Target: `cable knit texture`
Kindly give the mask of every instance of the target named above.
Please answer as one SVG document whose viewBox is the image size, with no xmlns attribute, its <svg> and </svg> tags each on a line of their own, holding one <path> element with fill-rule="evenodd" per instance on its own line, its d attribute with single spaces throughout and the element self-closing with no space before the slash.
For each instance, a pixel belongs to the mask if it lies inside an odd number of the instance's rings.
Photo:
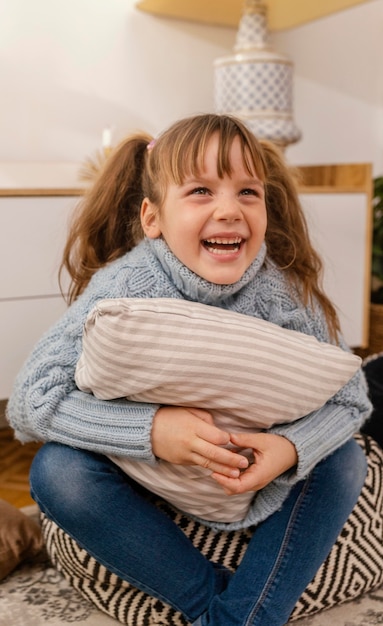
<svg viewBox="0 0 383 626">
<path fill-rule="evenodd" d="M 125 456 L 156 463 L 151 447 L 151 424 L 158 405 L 130 402 L 125 399 L 102 401 L 77 389 L 74 380 L 75 368 L 80 355 L 83 329 L 87 315 L 98 301 L 105 298 L 135 297 L 146 298 L 181 298 L 227 309 L 268 320 L 283 327 L 314 335 L 321 341 L 329 341 L 325 319 L 318 306 L 314 310 L 304 307 L 292 294 L 283 274 L 267 257 L 266 245 L 263 245 L 258 256 L 239 281 L 231 285 L 217 285 L 206 281 L 189 270 L 173 255 L 163 240 L 159 239 L 146 239 L 130 252 L 96 273 L 85 291 L 63 316 L 39 341 L 17 377 L 7 408 L 8 419 L 20 440 L 24 442 L 34 440 L 53 441 L 110 455 Z M 275 426 L 270 431 L 284 436 L 295 444 L 300 462 L 296 469 L 281 476 L 255 495 L 250 511 L 245 520 L 229 524 L 202 522 L 217 529 L 231 530 L 259 523 L 280 507 L 294 483 L 308 475 L 314 465 L 348 440 L 359 428 L 371 411 L 363 372 L 359 371 L 323 408 L 293 423 Z M 342 339 L 342 348 L 347 349 Z"/>
</svg>

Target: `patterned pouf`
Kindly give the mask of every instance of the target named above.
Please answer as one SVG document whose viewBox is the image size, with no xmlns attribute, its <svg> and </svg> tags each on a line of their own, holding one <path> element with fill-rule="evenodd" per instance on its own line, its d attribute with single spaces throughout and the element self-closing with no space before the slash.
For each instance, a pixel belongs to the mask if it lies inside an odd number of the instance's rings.
<svg viewBox="0 0 383 626">
<path fill-rule="evenodd" d="M 383 452 L 376 442 L 367 436 L 356 435 L 357 442 L 364 448 L 368 462 L 368 474 L 359 499 L 329 555 L 297 603 L 291 616 L 290 622 L 355 598 L 379 585 L 383 579 Z M 116 576 L 101 565 L 55 524 L 42 515 L 42 528 L 48 552 L 54 565 L 81 594 L 110 616 L 129 626 L 185 626 L 189 623 L 174 609 L 138 590 Z M 175 521 L 198 549 L 208 558 L 235 570 L 245 551 L 251 536 L 251 529 L 232 532 L 215 532 L 187 517 L 161 501 L 158 505 Z"/>
</svg>

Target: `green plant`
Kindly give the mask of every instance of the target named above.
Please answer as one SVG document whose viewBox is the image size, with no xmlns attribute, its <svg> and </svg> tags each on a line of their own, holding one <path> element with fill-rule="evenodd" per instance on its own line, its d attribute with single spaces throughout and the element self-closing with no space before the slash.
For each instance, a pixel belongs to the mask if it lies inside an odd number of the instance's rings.
<svg viewBox="0 0 383 626">
<path fill-rule="evenodd" d="M 372 263 L 371 272 L 372 276 L 371 295 L 371 302 L 383 304 L 383 176 L 378 176 L 373 181 L 373 223 L 372 246 Z"/>
</svg>

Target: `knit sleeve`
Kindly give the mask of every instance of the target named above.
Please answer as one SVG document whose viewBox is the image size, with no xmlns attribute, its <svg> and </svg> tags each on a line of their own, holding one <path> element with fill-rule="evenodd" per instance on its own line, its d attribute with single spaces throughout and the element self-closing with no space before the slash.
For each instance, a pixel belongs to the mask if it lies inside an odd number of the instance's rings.
<svg viewBox="0 0 383 626">
<path fill-rule="evenodd" d="M 42 441 L 53 441 L 106 454 L 133 457 L 145 460 L 154 460 L 151 447 L 151 429 L 153 417 L 158 408 L 157 404 L 133 403 L 126 400 L 102 401 L 77 389 L 74 378 L 75 369 L 81 350 L 82 333 L 86 316 L 98 299 L 125 295 L 121 287 L 123 281 L 109 271 L 96 279 L 53 327 L 39 341 L 16 378 L 7 407 L 7 418 L 17 437 L 23 442 L 35 440 Z"/>
<path fill-rule="evenodd" d="M 372 406 L 368 396 L 368 391 L 366 381 L 361 368 L 324 406 L 297 421 L 287 424 L 277 425 L 271 428 L 270 432 L 286 437 L 295 445 L 298 456 L 297 472 L 280 476 L 276 481 L 293 483 L 305 477 L 317 463 L 340 447 L 358 431 L 371 412 Z M 306 311 L 304 316 L 295 315 L 294 329 L 305 333 L 314 335 L 321 341 L 329 341 L 327 327 L 322 313 L 317 309 L 313 312 Z M 342 349 L 349 350 L 342 336 L 338 342 Z"/>
<path fill-rule="evenodd" d="M 357 432 L 371 411 L 371 405 L 366 392 L 362 373 L 358 372 L 348 384 L 320 409 L 291 424 L 286 424 L 273 427 L 270 432 L 286 437 L 295 445 L 298 456 L 298 464 L 296 473 L 283 476 L 276 480 L 293 483 L 307 476 L 317 463 L 341 446 Z"/>
</svg>

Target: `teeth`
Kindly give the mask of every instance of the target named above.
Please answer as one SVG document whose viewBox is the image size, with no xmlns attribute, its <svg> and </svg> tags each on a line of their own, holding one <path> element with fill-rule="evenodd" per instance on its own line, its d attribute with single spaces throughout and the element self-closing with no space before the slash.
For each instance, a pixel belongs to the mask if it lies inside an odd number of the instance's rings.
<svg viewBox="0 0 383 626">
<path fill-rule="evenodd" d="M 226 238 L 217 238 L 205 239 L 204 243 L 208 251 L 216 255 L 223 255 L 232 254 L 235 249 L 239 249 L 239 247 L 242 241 L 242 237 L 236 236 L 238 237 Z M 231 246 L 230 248 L 226 248 L 216 247 L 214 246 L 226 246 Z"/>
<path fill-rule="evenodd" d="M 221 249 L 219 249 L 207 246 L 207 248 L 206 248 L 209 252 L 214 254 L 217 255 L 225 255 L 230 254 L 234 251 L 233 250 Z"/>
<path fill-rule="evenodd" d="M 232 245 L 241 243 L 242 239 L 241 237 L 237 237 L 233 238 L 229 238 L 231 239 L 225 238 L 215 238 L 204 240 L 207 242 L 205 243 L 215 244 L 213 243 L 220 244 L 230 244 Z"/>
</svg>

